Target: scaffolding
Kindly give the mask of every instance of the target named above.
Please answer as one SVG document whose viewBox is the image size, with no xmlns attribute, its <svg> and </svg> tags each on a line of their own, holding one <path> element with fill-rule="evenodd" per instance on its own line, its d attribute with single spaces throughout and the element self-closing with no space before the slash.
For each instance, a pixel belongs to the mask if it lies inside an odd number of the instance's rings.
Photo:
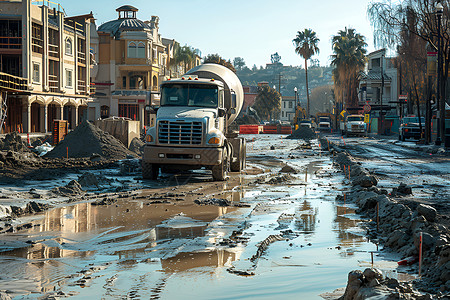
<svg viewBox="0 0 450 300">
<path fill-rule="evenodd" d="M 1 132 L 7 116 L 7 93 L 5 92 L 0 92 L 0 132 Z"/>
<path fill-rule="evenodd" d="M 13 92 L 11 93 L 27 91 L 28 87 L 28 80 L 24 78 L 11 75 L 6 73 L 0 72 L 0 133 L 6 120 L 8 110 L 7 103 L 7 96 L 8 92 Z"/>
</svg>

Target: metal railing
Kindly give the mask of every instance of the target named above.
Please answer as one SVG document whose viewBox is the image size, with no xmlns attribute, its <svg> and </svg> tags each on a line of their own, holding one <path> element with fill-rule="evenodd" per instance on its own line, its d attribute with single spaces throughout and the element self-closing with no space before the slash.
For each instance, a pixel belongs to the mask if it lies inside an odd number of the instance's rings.
<svg viewBox="0 0 450 300">
<path fill-rule="evenodd" d="M 48 53 L 50 57 L 59 58 L 59 46 L 57 45 L 49 44 L 49 49 Z"/>
<path fill-rule="evenodd" d="M 86 64 L 86 54 L 82 52 L 78 52 L 77 55 L 78 56 L 77 59 L 78 63 Z"/>
<path fill-rule="evenodd" d="M 59 83 L 58 76 L 54 75 L 48 75 L 49 86 L 49 90 L 52 92 L 58 92 L 59 88 Z"/>
<path fill-rule="evenodd" d="M 56 11 L 63 12 L 64 14 L 65 17 L 66 15 L 66 13 L 63 7 L 58 3 L 46 0 L 41 1 L 43 0 L 38 1 L 36 0 L 32 0 L 31 3 L 35 5 L 41 5 L 46 6 L 50 8 L 54 8 L 58 10 Z"/>
<path fill-rule="evenodd" d="M 0 48 L 13 49 L 21 49 L 22 47 L 22 38 L 20 37 L 0 37 Z"/>
<path fill-rule="evenodd" d="M 82 80 L 77 80 L 77 88 L 80 93 L 85 94 L 86 92 L 86 81 Z"/>
<path fill-rule="evenodd" d="M 25 78 L 20 77 L 1 72 L 0 73 L 0 89 L 12 90 L 17 91 L 24 91 L 28 90 L 28 80 Z"/>
</svg>

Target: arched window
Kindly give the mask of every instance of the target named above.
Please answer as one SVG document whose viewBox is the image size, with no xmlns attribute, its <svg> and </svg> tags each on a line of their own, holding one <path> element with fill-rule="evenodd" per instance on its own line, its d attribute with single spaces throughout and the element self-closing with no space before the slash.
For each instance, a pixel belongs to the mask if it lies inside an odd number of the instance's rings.
<svg viewBox="0 0 450 300">
<path fill-rule="evenodd" d="M 137 56 L 137 46 L 135 42 L 131 42 L 128 44 L 127 51 L 128 54 L 127 55 L 128 58 L 136 58 Z"/>
<path fill-rule="evenodd" d="M 69 38 L 68 37 L 65 41 L 65 54 L 67 55 L 71 55 L 73 54 L 72 47 L 72 40 Z"/>
<path fill-rule="evenodd" d="M 139 42 L 137 48 L 137 56 L 135 57 L 140 58 L 145 58 L 145 44 L 143 42 Z"/>
</svg>

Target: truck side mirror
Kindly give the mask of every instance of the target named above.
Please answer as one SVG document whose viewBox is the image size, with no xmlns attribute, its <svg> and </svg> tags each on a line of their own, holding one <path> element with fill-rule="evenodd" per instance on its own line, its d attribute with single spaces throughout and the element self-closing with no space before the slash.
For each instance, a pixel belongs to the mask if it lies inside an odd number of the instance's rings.
<svg viewBox="0 0 450 300">
<path fill-rule="evenodd" d="M 231 108 L 236 108 L 237 104 L 236 101 L 237 103 L 236 98 L 236 93 L 235 95 L 234 91 L 232 91 L 231 96 Z"/>
<path fill-rule="evenodd" d="M 226 114 L 226 109 L 222 108 L 218 108 L 218 116 L 220 117 L 224 117 Z"/>
</svg>

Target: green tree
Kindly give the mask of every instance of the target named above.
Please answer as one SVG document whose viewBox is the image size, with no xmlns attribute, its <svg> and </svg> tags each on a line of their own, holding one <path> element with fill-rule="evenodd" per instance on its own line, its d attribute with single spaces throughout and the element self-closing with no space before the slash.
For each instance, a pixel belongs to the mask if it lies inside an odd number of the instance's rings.
<svg viewBox="0 0 450 300">
<path fill-rule="evenodd" d="M 255 99 L 255 104 L 251 107 L 255 109 L 260 117 L 267 120 L 270 120 L 278 116 L 281 109 L 281 95 L 274 89 L 266 85 L 259 87 L 258 94 Z"/>
<path fill-rule="evenodd" d="M 293 42 L 295 46 L 295 52 L 305 59 L 305 64 L 306 89 L 307 99 L 307 112 L 308 118 L 310 115 L 310 102 L 308 84 L 308 76 L 307 61 L 314 55 L 319 53 L 318 44 L 319 40 L 316 35 L 316 32 L 312 31 L 312 29 L 304 29 L 304 31 L 298 31 L 297 35 Z"/>
<path fill-rule="evenodd" d="M 235 57 L 233 61 L 233 65 L 235 69 L 240 71 L 244 69 L 246 66 L 244 59 L 240 57 Z"/>
<path fill-rule="evenodd" d="M 365 37 L 359 34 L 353 29 L 340 30 L 337 35 L 332 38 L 332 44 L 333 52 L 331 65 L 334 67 L 333 76 L 335 87 L 335 94 L 338 102 L 343 103 L 344 108 L 353 107 L 357 107 L 358 98 L 357 91 L 359 83 L 358 76 L 359 72 L 364 69 L 367 59 L 365 55 L 367 51 L 365 48 L 367 44 L 365 41 Z"/>
<path fill-rule="evenodd" d="M 204 63 L 213 63 L 222 65 L 228 68 L 234 72 L 235 74 L 236 72 L 236 70 L 230 60 L 226 61 L 228 60 L 223 59 L 220 55 L 216 54 L 208 54 L 204 59 Z"/>
<path fill-rule="evenodd" d="M 178 43 L 175 44 L 174 53 L 174 57 L 171 62 L 171 64 L 175 65 L 179 65 L 181 64 L 183 68 L 183 72 L 185 72 L 194 66 L 195 59 L 196 55 L 196 51 L 193 47 L 186 45 L 181 47 Z"/>
</svg>

